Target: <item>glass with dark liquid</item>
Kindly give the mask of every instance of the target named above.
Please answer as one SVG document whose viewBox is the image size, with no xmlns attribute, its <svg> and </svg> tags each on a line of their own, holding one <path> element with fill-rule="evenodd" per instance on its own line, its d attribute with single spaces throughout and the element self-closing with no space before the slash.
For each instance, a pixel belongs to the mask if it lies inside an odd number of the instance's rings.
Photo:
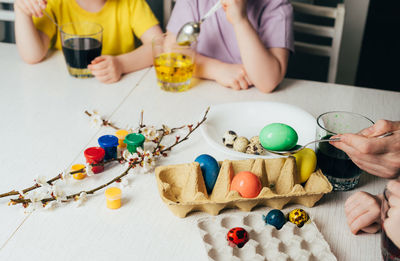
<svg viewBox="0 0 400 261">
<path fill-rule="evenodd" d="M 389 208 L 388 199 L 390 192 L 385 189 L 384 193 L 383 194 L 383 198 L 381 208 L 382 227 L 381 236 L 381 248 L 382 256 L 384 261 L 400 261 L 400 249 L 393 243 L 391 239 L 387 237 L 384 226 L 384 221 L 387 217 L 387 212 Z"/>
<path fill-rule="evenodd" d="M 334 190 L 339 191 L 349 190 L 354 188 L 358 184 L 360 176 L 362 172 L 351 160 L 346 153 L 338 149 L 326 142 L 324 143 L 317 143 L 316 149 L 317 159 L 317 163 L 322 172 L 328 179 L 332 185 Z M 338 111 L 332 111 L 320 115 L 317 119 L 317 135 L 316 139 L 328 139 L 332 136 L 345 133 L 357 133 L 364 129 L 374 125 L 373 121 L 359 114 L 350 112 Z"/>
<path fill-rule="evenodd" d="M 88 78 L 93 76 L 87 67 L 92 61 L 92 60 L 101 55 L 102 45 L 102 33 L 103 29 L 101 25 L 89 22 L 75 22 L 73 23 L 65 24 L 61 26 L 61 36 L 62 48 L 69 73 L 73 76 L 79 78 Z"/>
</svg>

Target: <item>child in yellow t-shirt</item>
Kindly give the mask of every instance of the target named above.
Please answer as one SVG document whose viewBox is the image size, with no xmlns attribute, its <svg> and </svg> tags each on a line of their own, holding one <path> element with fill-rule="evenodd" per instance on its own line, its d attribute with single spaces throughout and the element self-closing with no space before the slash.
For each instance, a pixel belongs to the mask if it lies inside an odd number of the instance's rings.
<svg viewBox="0 0 400 261">
<path fill-rule="evenodd" d="M 145 0 L 49 0 L 15 0 L 15 30 L 17 47 L 22 58 L 25 62 L 32 64 L 42 61 L 46 55 L 50 46 L 61 50 L 61 39 L 56 25 L 44 14 L 44 10 L 60 25 L 72 22 L 83 21 L 99 23 L 103 28 L 103 42 L 102 55 L 94 59 L 88 68 L 97 79 L 105 83 L 110 83 L 118 81 L 122 74 L 138 70 L 152 65 L 151 44 L 153 37 L 162 33 L 157 20 Z M 135 50 L 134 34 L 142 41 L 143 45 Z"/>
</svg>

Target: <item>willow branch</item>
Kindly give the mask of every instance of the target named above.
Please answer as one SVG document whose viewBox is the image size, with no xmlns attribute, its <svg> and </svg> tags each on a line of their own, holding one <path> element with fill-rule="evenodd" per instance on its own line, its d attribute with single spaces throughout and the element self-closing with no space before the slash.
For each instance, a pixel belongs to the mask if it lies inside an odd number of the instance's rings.
<svg viewBox="0 0 400 261">
<path fill-rule="evenodd" d="M 175 143 L 168 147 L 160 151 L 161 154 L 165 152 L 169 151 L 174 147 L 184 141 L 187 140 L 190 135 L 202 124 L 206 121 L 208 112 L 209 112 L 210 108 L 211 107 L 208 107 L 201 121 L 197 123 L 195 127 L 190 129 L 189 131 L 185 137 L 181 139 L 176 141 Z"/>
<path fill-rule="evenodd" d="M 110 159 L 100 163 L 92 164 L 90 165 L 94 167 L 97 166 L 103 166 L 107 164 L 116 161 L 120 161 L 125 159 L 122 158 L 118 158 L 114 159 Z M 20 192 L 15 190 L 13 190 L 6 193 L 0 194 L 0 198 L 12 196 L 16 195 L 20 195 Z M 28 192 L 38 188 L 42 186 L 40 185 L 36 183 L 36 184 L 30 187 L 23 189 L 21 192 L 24 194 Z M 61 173 L 56 176 L 46 181 L 49 185 L 50 185 L 54 184 L 52 183 L 62 178 L 62 174 Z M 82 168 L 77 170 L 69 172 L 70 175 L 81 173 L 86 170 L 84 169 L 86 168 Z"/>
</svg>

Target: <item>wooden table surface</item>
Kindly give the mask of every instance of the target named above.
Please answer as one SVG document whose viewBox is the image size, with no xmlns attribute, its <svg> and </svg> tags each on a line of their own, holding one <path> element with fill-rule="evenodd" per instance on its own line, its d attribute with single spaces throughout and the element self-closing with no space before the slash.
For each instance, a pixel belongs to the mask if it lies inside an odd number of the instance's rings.
<svg viewBox="0 0 400 261">
<path fill-rule="evenodd" d="M 95 79 L 76 79 L 69 76 L 61 53 L 57 52 L 38 65 L 25 65 L 18 55 L 15 45 L 0 43 L 0 67 L 1 83 L 0 108 L 2 113 L 0 133 L 2 147 L 0 159 L 0 193 L 32 186 L 37 175 L 52 177 L 73 164 L 84 162 L 83 149 L 97 145 L 97 138 L 104 134 L 113 134 L 113 129 L 107 127 L 91 128 L 84 111 L 95 109 L 119 126 L 138 126 L 140 110 L 144 110 L 144 119 L 147 124 L 177 126 L 198 121 L 208 106 L 238 101 L 273 101 L 291 104 L 306 110 L 315 117 L 321 113 L 333 110 L 343 110 L 361 113 L 375 121 L 382 118 L 393 120 L 400 120 L 400 93 L 316 82 L 286 79 L 273 94 L 263 94 L 254 88 L 238 92 L 223 87 L 212 81 L 197 80 L 193 89 L 182 93 L 170 93 L 162 91 L 157 85 L 154 70 L 150 68 L 124 76 L 120 82 L 109 85 L 102 84 Z M 207 260 L 207 255 L 201 238 L 195 224 L 197 219 L 208 214 L 196 212 L 183 219 L 174 216 L 160 199 L 154 174 L 130 175 L 130 187 L 123 189 L 123 207 L 115 211 L 105 208 L 104 190 L 99 191 L 78 208 L 71 203 L 51 210 L 43 210 L 25 214 L 22 206 L 7 206 L 9 199 L 0 198 L 0 260 Z M 343 206 L 347 197 L 358 190 L 380 193 L 387 181 L 364 174 L 357 189 L 349 192 L 336 192 L 325 196 L 312 209 L 304 208 L 310 213 L 338 260 L 381 260 L 379 235 L 352 235 L 347 226 Z M 190 162 L 199 154 L 208 153 L 222 160 L 230 157 L 212 149 L 204 140 L 200 132 L 195 132 L 189 140 L 176 147 L 161 164 L 172 164 Z M 97 186 L 113 178 L 125 169 L 121 166 L 115 166 L 101 174 L 80 181 L 74 181 L 68 186 L 72 192 Z M 257 212 L 266 212 L 267 208 L 257 208 Z M 237 210 L 223 211 L 234 214 Z"/>
</svg>

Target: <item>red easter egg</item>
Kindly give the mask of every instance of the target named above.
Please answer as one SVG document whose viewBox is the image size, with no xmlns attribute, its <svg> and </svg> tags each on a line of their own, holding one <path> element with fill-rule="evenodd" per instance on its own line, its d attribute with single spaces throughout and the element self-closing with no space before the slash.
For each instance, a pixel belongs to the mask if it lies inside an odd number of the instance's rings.
<svg viewBox="0 0 400 261">
<path fill-rule="evenodd" d="M 233 190 L 238 192 L 243 198 L 253 198 L 257 197 L 260 192 L 262 188 L 262 185 L 259 179 L 254 173 L 247 171 L 244 171 L 237 173 L 232 180 L 230 188 L 231 192 Z"/>
</svg>

